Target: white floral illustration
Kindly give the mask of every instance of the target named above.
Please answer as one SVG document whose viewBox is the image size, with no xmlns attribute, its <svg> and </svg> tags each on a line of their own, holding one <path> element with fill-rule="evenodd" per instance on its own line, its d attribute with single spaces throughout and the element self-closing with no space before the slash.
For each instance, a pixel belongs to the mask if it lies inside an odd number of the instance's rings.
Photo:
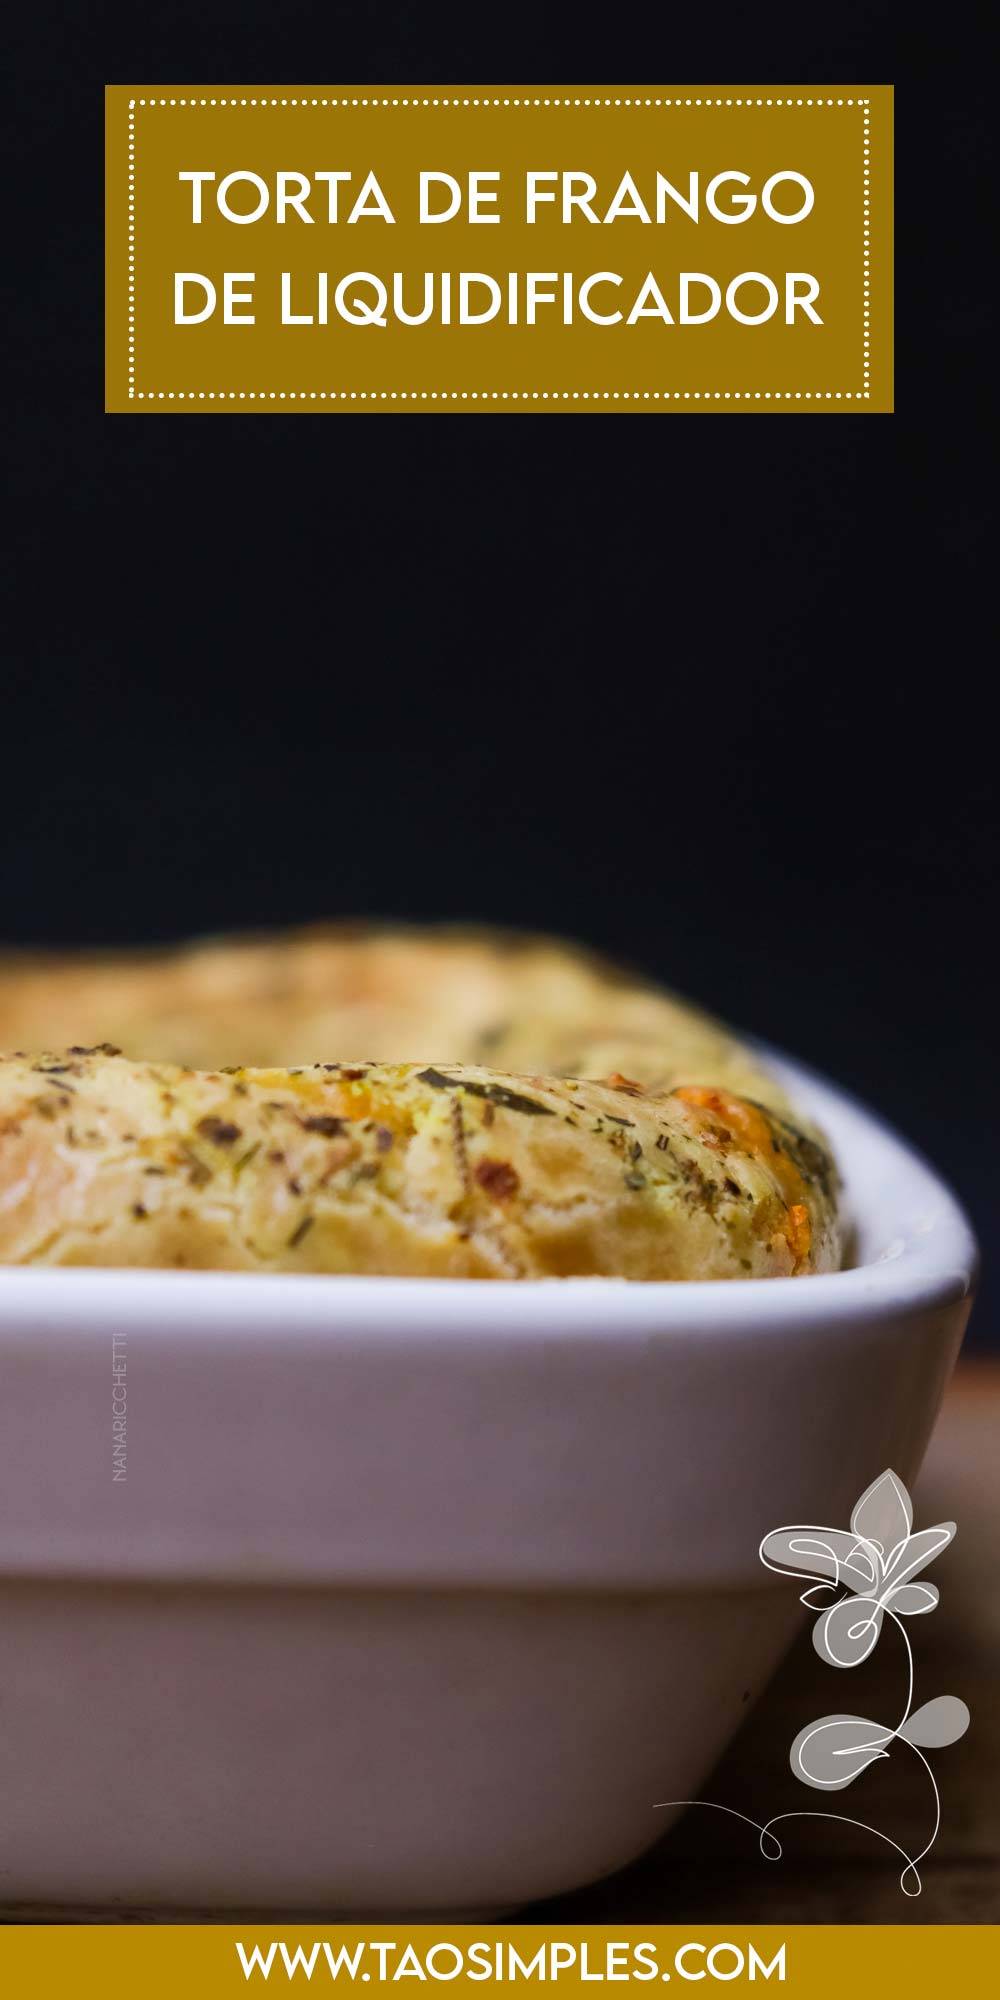
<svg viewBox="0 0 1000 2000">
<path fill-rule="evenodd" d="M 758 1553 L 765 1566 L 778 1574 L 814 1580 L 801 1596 L 801 1603 L 819 1612 L 812 1638 L 820 1657 L 840 1670 L 856 1667 L 870 1657 L 887 1617 L 901 1633 L 908 1663 L 908 1689 L 903 1715 L 890 1727 L 853 1714 L 834 1712 L 806 1725 L 797 1733 L 790 1750 L 790 1766 L 801 1783 L 820 1791 L 842 1791 L 873 1764 L 888 1757 L 893 1743 L 904 1742 L 927 1770 L 935 1801 L 934 1827 L 924 1848 L 914 1857 L 879 1829 L 851 1820 L 895 1848 L 905 1862 L 899 1885 L 908 1896 L 920 1894 L 919 1864 L 934 1845 L 940 1825 L 940 1794 L 924 1749 L 945 1747 L 957 1741 L 970 1725 L 969 1709 L 957 1696 L 940 1695 L 913 1710 L 914 1676 L 912 1648 L 902 1619 L 931 1612 L 940 1600 L 935 1587 L 914 1579 L 952 1540 L 957 1528 L 950 1521 L 914 1533 L 912 1505 L 905 1485 L 890 1468 L 870 1485 L 854 1507 L 849 1529 L 802 1526 L 781 1527 L 764 1536 Z M 804 1817 L 846 1817 L 838 1814 L 783 1813 L 762 1824 L 721 1804 L 715 1807 L 756 1827 L 763 1857 L 778 1860 L 783 1850 L 771 1829 L 783 1820 Z M 706 1801 L 671 1801 L 673 1805 L 714 1804 Z"/>
<path fill-rule="evenodd" d="M 784 1527 L 765 1536 L 760 1546 L 760 1561 L 779 1574 L 822 1579 L 802 1595 L 802 1603 L 822 1610 L 812 1637 L 818 1654 L 837 1667 L 850 1668 L 866 1660 L 876 1644 L 887 1608 L 895 1615 L 918 1616 L 934 1609 L 939 1599 L 935 1587 L 912 1581 L 949 1543 L 957 1530 L 951 1521 L 913 1534 L 912 1507 L 904 1484 L 888 1469 L 868 1488 L 854 1508 L 849 1531 L 829 1528 Z M 836 1592 L 843 1586 L 849 1594 L 824 1603 L 822 1592 Z"/>
</svg>

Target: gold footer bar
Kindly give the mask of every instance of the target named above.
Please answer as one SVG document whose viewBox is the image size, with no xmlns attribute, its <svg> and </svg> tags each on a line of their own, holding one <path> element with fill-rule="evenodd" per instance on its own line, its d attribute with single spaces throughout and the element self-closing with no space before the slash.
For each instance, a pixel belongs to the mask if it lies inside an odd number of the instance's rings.
<svg viewBox="0 0 1000 2000">
<path fill-rule="evenodd" d="M 558 1986 L 568 1993 L 615 1987 L 731 1988 L 784 1989 L 801 2000 L 831 1996 L 851 2000 L 900 1992 L 909 2000 L 977 1996 L 993 1984 L 1000 1962 L 997 1926 L 722 1926 L 565 1927 L 463 1923 L 350 1927 L 319 1923 L 292 1926 L 248 1920 L 247 1924 L 10 1924 L 0 1929 L 0 1994 L 73 1996 L 77 2000 L 128 1992 L 153 2000 L 207 2000 L 230 1994 L 315 1992 L 340 1988 L 341 1999 L 355 1987 L 446 1988 L 459 1993 Z"/>
</svg>

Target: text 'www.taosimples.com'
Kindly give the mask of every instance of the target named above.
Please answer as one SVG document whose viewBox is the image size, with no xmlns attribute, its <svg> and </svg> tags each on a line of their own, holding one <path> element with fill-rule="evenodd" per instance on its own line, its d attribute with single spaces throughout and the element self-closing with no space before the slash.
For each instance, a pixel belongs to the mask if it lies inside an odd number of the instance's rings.
<svg viewBox="0 0 1000 2000">
<path fill-rule="evenodd" d="M 409 1979 L 445 1983 L 460 1979 L 482 1982 L 514 1983 L 525 1980 L 557 1982 L 561 1979 L 602 1983 L 685 1981 L 786 1980 L 785 1943 L 759 1951 L 751 1942 L 689 1940 L 662 1954 L 653 1941 L 615 1940 L 577 1943 L 547 1939 L 531 1954 L 506 1941 L 476 1940 L 466 1944 L 440 1939 L 422 1948 L 389 1940 L 363 1940 L 347 1947 L 322 1938 L 293 1948 L 280 1939 L 247 1948 L 240 1940 L 235 1947 L 246 1980 L 337 1980 L 383 1983 Z"/>
</svg>

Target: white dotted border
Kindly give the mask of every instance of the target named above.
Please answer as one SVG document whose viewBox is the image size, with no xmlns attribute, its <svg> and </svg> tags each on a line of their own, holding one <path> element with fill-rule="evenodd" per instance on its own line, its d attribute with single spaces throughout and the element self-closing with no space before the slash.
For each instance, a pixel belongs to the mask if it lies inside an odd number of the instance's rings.
<svg viewBox="0 0 1000 2000">
<path fill-rule="evenodd" d="M 871 250 L 871 145 L 870 98 L 776 97 L 595 98 L 503 97 L 382 97 L 131 98 L 128 105 L 127 224 L 128 251 L 127 364 L 129 400 L 163 401 L 168 400 L 268 401 L 272 400 L 387 401 L 633 401 L 870 400 Z M 135 168 L 135 108 L 179 107 L 457 108 L 601 108 L 685 108 L 712 107 L 862 108 L 863 124 L 863 390 L 836 392 L 529 391 L 349 391 L 215 392 L 141 391 L 136 389 L 135 277 L 136 259 Z"/>
<path fill-rule="evenodd" d="M 863 400 L 867 392 L 775 392 L 585 391 L 481 391 L 331 391 L 234 392 L 137 391 L 136 400 L 315 400 L 486 401 L 581 400 L 585 401 L 634 400 Z"/>
<path fill-rule="evenodd" d="M 870 106 L 868 100 L 862 100 L 863 118 L 863 376 L 865 393 L 870 392 L 871 258 L 870 220 L 871 216 L 871 155 Z"/>
<path fill-rule="evenodd" d="M 127 312 L 127 354 L 128 394 L 131 401 L 135 396 L 135 135 L 135 103 L 130 100 L 128 116 L 128 161 L 127 172 L 128 186 L 127 209 L 127 255 L 128 265 L 127 288 L 128 305 Z"/>
<path fill-rule="evenodd" d="M 130 100 L 142 107 L 290 107 L 361 108 L 409 107 L 414 108 L 539 108 L 618 108 L 744 107 L 850 107 L 869 104 L 868 98 L 798 97 L 684 97 L 565 97 L 389 97 L 385 96 L 339 97 L 153 97 Z"/>
</svg>

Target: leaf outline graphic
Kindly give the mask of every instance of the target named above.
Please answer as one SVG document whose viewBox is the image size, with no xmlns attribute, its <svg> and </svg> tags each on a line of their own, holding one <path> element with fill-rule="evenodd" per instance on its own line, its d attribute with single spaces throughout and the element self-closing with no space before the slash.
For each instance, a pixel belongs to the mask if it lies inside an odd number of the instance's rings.
<svg viewBox="0 0 1000 2000">
<path fill-rule="evenodd" d="M 950 1695 L 941 1695 L 932 1699 L 911 1713 L 896 1733 L 912 1746 L 922 1748 L 945 1748 L 958 1741 L 966 1733 L 971 1721 L 970 1710 L 961 1698 Z"/>
<path fill-rule="evenodd" d="M 803 1783 L 817 1790 L 843 1790 L 871 1764 L 888 1756 L 887 1746 L 893 1739 L 894 1731 L 858 1715 L 835 1713 L 817 1719 L 798 1732 L 790 1749 L 789 1760 L 793 1773 Z"/>
</svg>

